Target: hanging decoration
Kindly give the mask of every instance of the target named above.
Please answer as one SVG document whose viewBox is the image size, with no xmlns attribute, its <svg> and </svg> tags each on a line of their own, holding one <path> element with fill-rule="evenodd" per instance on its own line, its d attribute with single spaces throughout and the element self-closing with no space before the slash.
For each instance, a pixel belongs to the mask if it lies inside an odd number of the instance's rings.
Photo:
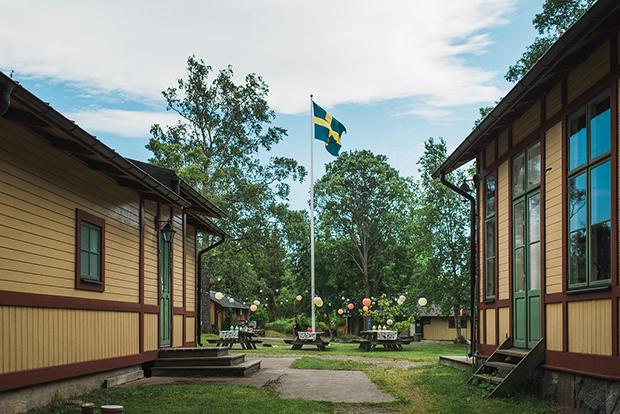
<svg viewBox="0 0 620 414">
<path fill-rule="evenodd" d="M 220 300 L 222 299 L 224 295 L 220 292 L 216 292 L 214 296 L 215 296 L 215 299 Z"/>
<path fill-rule="evenodd" d="M 354 304 L 350 303 L 347 305 L 347 306 L 349 310 L 350 310 L 354 309 Z"/>
<path fill-rule="evenodd" d="M 371 304 L 371 299 L 367 298 L 364 298 L 362 302 L 363 305 L 367 307 L 369 307 Z"/>
<path fill-rule="evenodd" d="M 406 298 L 404 295 L 401 295 L 398 299 L 398 301 L 397 301 L 399 305 L 401 305 L 405 302 Z"/>
<path fill-rule="evenodd" d="M 250 306 L 250 310 L 253 312 L 255 312 L 257 309 L 257 305 L 253 304 Z"/>
<path fill-rule="evenodd" d="M 427 299 L 423 297 L 418 300 L 418 304 L 421 306 L 426 306 L 427 302 Z"/>
<path fill-rule="evenodd" d="M 297 295 L 296 298 L 297 301 L 301 301 L 302 300 L 302 296 L 301 295 Z"/>
<path fill-rule="evenodd" d="M 322 307 L 323 305 L 323 301 L 320 297 L 316 296 L 313 301 L 316 306 L 318 307 Z"/>
</svg>

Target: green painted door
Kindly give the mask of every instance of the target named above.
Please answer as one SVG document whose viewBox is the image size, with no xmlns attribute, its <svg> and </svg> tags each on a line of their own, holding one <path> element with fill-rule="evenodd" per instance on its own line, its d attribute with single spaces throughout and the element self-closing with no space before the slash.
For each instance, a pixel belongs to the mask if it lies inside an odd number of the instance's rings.
<svg viewBox="0 0 620 414">
<path fill-rule="evenodd" d="M 540 191 L 520 198 L 514 202 L 513 207 L 513 337 L 515 347 L 531 348 L 541 339 L 541 258 Z"/>
<path fill-rule="evenodd" d="M 163 236 L 161 240 L 160 275 L 161 290 L 160 293 L 160 347 L 167 347 L 171 345 L 171 319 L 172 315 L 171 308 L 171 247 L 170 242 L 163 241 Z"/>
</svg>

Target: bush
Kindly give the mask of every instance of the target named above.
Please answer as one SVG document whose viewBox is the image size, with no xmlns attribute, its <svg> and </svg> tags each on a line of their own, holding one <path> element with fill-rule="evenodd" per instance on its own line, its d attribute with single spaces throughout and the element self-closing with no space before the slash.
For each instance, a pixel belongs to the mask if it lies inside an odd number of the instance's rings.
<svg viewBox="0 0 620 414">
<path fill-rule="evenodd" d="M 266 329 L 275 331 L 280 333 L 287 334 L 293 334 L 293 326 L 295 322 L 295 318 L 289 318 L 287 319 L 283 319 L 272 322 L 266 324 Z"/>
</svg>

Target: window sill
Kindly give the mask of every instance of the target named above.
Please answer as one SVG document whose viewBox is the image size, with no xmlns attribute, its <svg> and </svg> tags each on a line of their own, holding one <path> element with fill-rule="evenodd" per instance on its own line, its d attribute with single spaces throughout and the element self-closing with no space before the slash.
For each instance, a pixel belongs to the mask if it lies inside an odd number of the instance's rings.
<svg viewBox="0 0 620 414">
<path fill-rule="evenodd" d="M 98 281 L 100 280 L 96 280 L 90 279 L 82 278 L 80 279 L 81 283 L 86 283 L 96 285 L 104 285 L 104 282 Z"/>
<path fill-rule="evenodd" d="M 591 293 L 610 290 L 611 288 L 611 284 L 606 285 L 592 286 L 571 289 L 563 292 L 563 293 L 568 295 L 584 293 Z"/>
<path fill-rule="evenodd" d="M 495 298 L 489 298 L 483 301 L 484 304 L 488 304 L 495 303 Z"/>
</svg>

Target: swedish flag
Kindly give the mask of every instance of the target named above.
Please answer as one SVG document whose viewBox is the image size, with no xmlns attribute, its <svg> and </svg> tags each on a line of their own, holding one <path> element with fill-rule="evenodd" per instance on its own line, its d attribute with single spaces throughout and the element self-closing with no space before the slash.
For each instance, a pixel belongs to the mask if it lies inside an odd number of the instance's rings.
<svg viewBox="0 0 620 414">
<path fill-rule="evenodd" d="M 341 145 L 341 134 L 347 130 L 344 125 L 330 115 L 323 109 L 315 103 L 313 102 L 314 119 L 315 129 L 315 138 L 325 142 L 327 151 L 334 156 L 338 156 Z"/>
</svg>

